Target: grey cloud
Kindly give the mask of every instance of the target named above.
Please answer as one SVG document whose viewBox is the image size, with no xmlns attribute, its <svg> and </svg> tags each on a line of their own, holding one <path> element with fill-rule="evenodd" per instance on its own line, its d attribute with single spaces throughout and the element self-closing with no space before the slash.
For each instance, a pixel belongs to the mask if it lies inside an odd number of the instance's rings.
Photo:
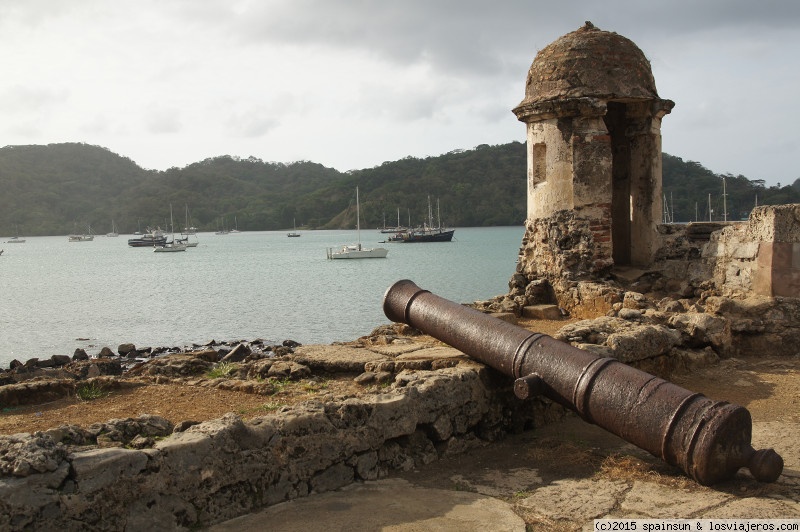
<svg viewBox="0 0 800 532">
<path fill-rule="evenodd" d="M 407 0 L 403 2 L 382 2 L 311 0 L 294 0 L 285 2 L 253 3 L 248 11 L 230 19 L 241 38 L 257 42 L 279 42 L 298 46 L 313 45 L 334 48 L 359 49 L 402 64 L 428 62 L 435 67 L 449 71 L 484 75 L 498 73 L 509 60 L 515 69 L 520 61 L 529 63 L 536 51 L 558 37 L 581 26 L 585 20 L 591 20 L 601 28 L 631 36 L 636 42 L 673 37 L 699 31 L 765 29 L 795 26 L 800 18 L 800 3 L 770 0 L 757 3 L 749 0 L 679 0 L 669 3 L 635 2 L 628 0 L 581 0 L 560 6 L 542 0 L 458 1 Z"/>
</svg>

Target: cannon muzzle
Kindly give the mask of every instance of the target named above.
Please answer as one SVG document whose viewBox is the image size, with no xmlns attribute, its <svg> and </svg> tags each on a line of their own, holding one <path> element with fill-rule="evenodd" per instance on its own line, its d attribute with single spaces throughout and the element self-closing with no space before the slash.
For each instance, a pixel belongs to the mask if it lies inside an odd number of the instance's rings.
<svg viewBox="0 0 800 532">
<path fill-rule="evenodd" d="M 677 467 L 701 484 L 708 485 L 733 477 L 740 468 L 747 467 L 758 481 L 774 482 L 783 471 L 783 459 L 772 449 L 756 450 L 751 446 L 752 422 L 749 411 L 738 405 L 715 401 L 610 358 L 605 358 L 562 342 L 544 334 L 533 332 L 440 297 L 420 288 L 410 280 L 400 280 L 386 291 L 383 303 L 384 314 L 393 321 L 405 323 L 448 344 L 475 359 L 515 379 L 514 392 L 520 398 L 541 394 L 576 412 L 585 420 L 599 426 Z"/>
</svg>

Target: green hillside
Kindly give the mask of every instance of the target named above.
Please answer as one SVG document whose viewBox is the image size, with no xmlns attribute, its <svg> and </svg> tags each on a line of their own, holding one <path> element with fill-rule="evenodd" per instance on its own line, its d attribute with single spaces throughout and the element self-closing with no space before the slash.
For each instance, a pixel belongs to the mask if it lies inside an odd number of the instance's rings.
<svg viewBox="0 0 800 532">
<path fill-rule="evenodd" d="M 266 162 L 253 157 L 245 159 L 224 155 L 166 171 L 144 170 L 127 158 L 97 146 L 75 143 L 40 146 L 10 146 L 0 149 L 0 235 L 62 235 L 92 227 L 98 235 L 109 231 L 113 220 L 122 234 L 167 223 L 171 204 L 174 208 L 176 223 L 184 224 L 185 206 L 189 207 L 193 224 L 204 232 L 237 225 L 240 230 L 286 230 L 296 224 L 298 228 L 351 228 L 355 226 L 355 186 L 360 188 L 362 228 L 396 224 L 399 209 L 401 223 L 419 224 L 427 217 L 429 196 L 435 209 L 438 200 L 443 223 L 454 226 L 522 225 L 526 210 L 526 152 L 522 142 L 491 146 L 485 145 L 427 158 L 408 157 L 372 168 L 344 173 L 309 161 L 286 163 Z M 710 193 L 715 220 L 722 217 L 722 178 L 697 163 L 664 154 L 664 193 L 675 222 L 708 218 L 708 197 Z M 764 187 L 764 183 L 726 174 L 728 220 L 745 217 L 756 201 L 760 204 L 800 202 L 800 182 L 784 187 Z"/>
</svg>

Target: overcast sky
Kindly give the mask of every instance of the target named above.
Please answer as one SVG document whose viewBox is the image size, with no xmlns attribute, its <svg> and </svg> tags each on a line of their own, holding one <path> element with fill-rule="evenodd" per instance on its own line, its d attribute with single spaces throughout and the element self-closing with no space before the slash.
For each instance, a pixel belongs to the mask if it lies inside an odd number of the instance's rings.
<svg viewBox="0 0 800 532">
<path fill-rule="evenodd" d="M 225 154 L 281 162 L 310 160 L 342 171 L 372 167 L 408 156 L 423 157 L 489 144 L 525 141 L 525 128 L 510 111 L 523 99 L 526 73 L 537 51 L 589 20 L 602 30 L 614 31 L 633 40 L 650 60 L 660 96 L 677 102 L 662 124 L 664 152 L 698 162 L 717 173 L 740 174 L 772 184 L 789 184 L 797 178 L 800 70 L 800 2 L 789 0 L 675 0 L 655 3 L 638 0 L 581 0 L 565 2 L 530 0 L 59 0 L 0 0 L 0 145 L 82 142 L 102 146 L 147 168 L 162 170 Z"/>
</svg>

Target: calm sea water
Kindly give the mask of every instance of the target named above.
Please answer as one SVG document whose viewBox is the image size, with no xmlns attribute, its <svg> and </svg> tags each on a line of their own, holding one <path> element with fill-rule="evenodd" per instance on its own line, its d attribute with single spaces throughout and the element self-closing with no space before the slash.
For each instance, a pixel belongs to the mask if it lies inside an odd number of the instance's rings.
<svg viewBox="0 0 800 532">
<path fill-rule="evenodd" d="M 386 259 L 326 260 L 326 248 L 356 241 L 356 231 L 301 231 L 301 238 L 288 238 L 285 232 L 246 232 L 224 235 L 198 234 L 199 246 L 180 253 L 152 253 L 152 249 L 127 247 L 128 234 L 115 238 L 97 236 L 93 242 L 68 242 L 67 237 L 28 237 L 25 244 L 0 244 L 5 251 L 0 258 L 0 367 L 7 367 L 11 359 L 48 358 L 54 354 L 71 355 L 78 346 L 93 356 L 105 345 L 115 349 L 122 342 L 133 342 L 137 347 L 180 346 L 203 342 L 261 338 L 271 343 L 291 339 L 306 344 L 353 340 L 370 332 L 374 327 L 390 322 L 382 313 L 382 295 L 395 281 L 406 278 L 438 295 L 459 302 L 471 302 L 506 293 L 524 231 L 523 227 L 457 228 L 453 242 L 416 244 L 386 243 L 390 253 Z M 386 237 L 375 230 L 360 231 L 363 245 L 374 246 Z"/>
</svg>

